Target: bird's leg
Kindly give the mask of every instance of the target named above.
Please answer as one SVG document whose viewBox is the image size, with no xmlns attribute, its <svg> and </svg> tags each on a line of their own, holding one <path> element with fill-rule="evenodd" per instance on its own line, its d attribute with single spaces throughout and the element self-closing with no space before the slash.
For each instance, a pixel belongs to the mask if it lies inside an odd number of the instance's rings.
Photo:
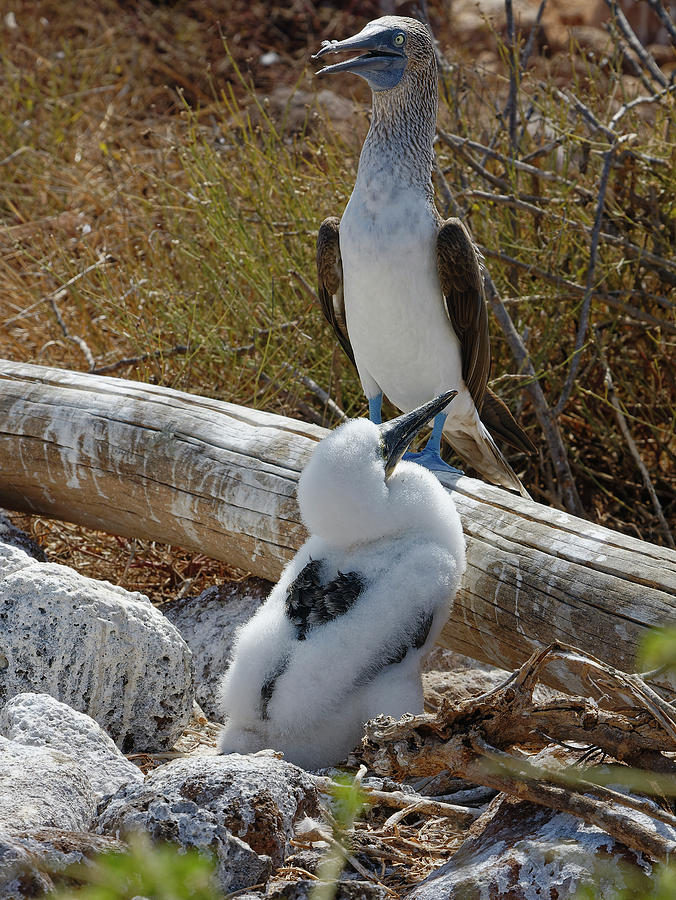
<svg viewBox="0 0 676 900">
<path fill-rule="evenodd" d="M 403 458 L 409 461 L 415 462 L 430 470 L 462 475 L 462 471 L 448 464 L 442 460 L 440 453 L 441 440 L 444 424 L 447 417 L 447 413 L 440 413 L 435 418 L 432 432 L 425 447 L 422 451 L 415 453 L 406 453 Z"/>
<path fill-rule="evenodd" d="M 379 425 L 382 423 L 381 411 L 383 396 L 382 392 L 373 397 L 368 397 L 369 409 L 369 418 L 372 423 Z"/>
</svg>

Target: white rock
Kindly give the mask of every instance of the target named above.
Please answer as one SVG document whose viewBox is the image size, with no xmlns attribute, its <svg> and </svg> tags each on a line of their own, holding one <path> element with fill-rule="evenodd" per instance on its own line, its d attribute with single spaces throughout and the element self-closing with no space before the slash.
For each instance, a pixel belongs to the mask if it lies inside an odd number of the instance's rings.
<svg viewBox="0 0 676 900">
<path fill-rule="evenodd" d="M 0 711 L 0 734 L 20 744 L 41 747 L 49 747 L 60 751 L 73 758 L 81 770 L 89 779 L 97 800 L 116 791 L 124 784 L 143 781 L 144 776 L 140 769 L 124 757 L 112 740 L 90 716 L 75 710 L 47 694 L 23 693 L 12 698 Z"/>
<path fill-rule="evenodd" d="M 34 561 L 32 557 L 21 548 L 7 543 L 0 543 L 0 579 L 3 579 L 14 572 L 25 567 L 32 565 Z"/>
<path fill-rule="evenodd" d="M 162 612 L 176 626 L 192 652 L 195 671 L 195 691 L 197 700 L 207 716 L 218 720 L 220 714 L 215 698 L 223 674 L 230 660 L 232 644 L 236 628 L 250 619 L 272 588 L 270 583 L 258 578 L 249 578 L 242 582 L 229 582 L 207 588 L 199 596 L 173 600 L 163 605 Z"/>
<path fill-rule="evenodd" d="M 74 831 L 87 831 L 93 823 L 96 810 L 96 800 L 90 782 L 74 759 L 58 750 L 44 747 L 31 747 L 0 737 L 0 821 L 5 829 L 15 831 L 43 827 L 48 827 Z"/>
<path fill-rule="evenodd" d="M 87 864 L 95 855 L 106 852 L 122 851 L 126 848 L 123 843 L 111 837 L 82 832 L 73 832 L 49 828 L 41 828 L 25 832 L 8 832 L 0 829 L 0 898 L 13 898 L 36 897 L 55 888 L 51 877 L 76 864 Z"/>
<path fill-rule="evenodd" d="M 97 831 L 122 837 L 133 831 L 146 831 L 154 839 L 168 841 L 214 853 L 222 889 L 227 891 L 239 890 L 267 879 L 273 868 L 281 865 L 288 852 L 295 823 L 307 815 L 318 815 L 317 796 L 313 782 L 303 770 L 274 757 L 256 757 L 234 755 L 175 760 L 152 771 L 143 785 L 129 785 L 107 800 L 99 815 Z"/>
<path fill-rule="evenodd" d="M 430 875 L 408 895 L 409 900 L 482 900 L 489 897 L 508 897 L 512 900 L 532 900 L 536 898 L 555 897 L 559 900 L 573 900 L 583 886 L 598 884 L 599 875 L 607 869 L 616 873 L 615 887 L 619 890 L 650 870 L 650 864 L 638 854 L 619 843 L 600 829 L 572 816 L 500 794 L 472 825 L 463 843 L 447 863 Z"/>
<path fill-rule="evenodd" d="M 19 550 L 0 543 L 0 627 L 4 636 L 0 659 L 0 704 L 21 692 L 34 691 L 51 695 L 94 718 L 125 752 L 163 749 L 172 746 L 189 720 L 193 701 L 191 652 L 173 625 L 141 593 L 132 593 L 106 582 L 89 579 L 64 566 L 37 562 Z"/>
<path fill-rule="evenodd" d="M 13 525 L 11 521 L 0 510 L 0 542 L 4 543 L 23 550 L 30 556 L 39 561 L 46 561 L 46 555 L 44 551 L 30 536 L 20 529 Z"/>
<path fill-rule="evenodd" d="M 53 884 L 48 875 L 41 871 L 33 854 L 10 834 L 0 829 L 0 898 L 11 898 L 36 897 L 53 889 Z"/>
</svg>

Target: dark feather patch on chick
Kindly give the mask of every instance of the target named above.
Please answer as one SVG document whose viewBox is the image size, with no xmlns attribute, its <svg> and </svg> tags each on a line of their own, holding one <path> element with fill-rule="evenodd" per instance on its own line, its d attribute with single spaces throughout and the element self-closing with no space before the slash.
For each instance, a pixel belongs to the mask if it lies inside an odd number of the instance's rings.
<svg viewBox="0 0 676 900">
<path fill-rule="evenodd" d="M 355 684 L 361 686 L 368 684 L 373 681 L 387 666 L 397 664 L 402 662 L 411 648 L 419 649 L 425 644 L 433 623 L 433 614 L 430 612 L 419 614 L 413 628 L 412 632 L 397 645 L 390 649 L 379 659 L 375 659 L 356 676 Z"/>
<path fill-rule="evenodd" d="M 309 628 L 325 624 L 346 613 L 353 605 L 364 588 L 364 582 L 357 572 L 340 573 L 334 578 L 322 584 L 321 572 L 323 565 L 321 561 L 311 560 L 302 570 L 287 590 L 286 610 L 290 620 L 295 625 L 298 640 L 304 640 Z"/>
<path fill-rule="evenodd" d="M 289 663 L 289 658 L 286 657 L 282 659 L 273 672 L 262 684 L 260 694 L 261 694 L 260 717 L 263 721 L 269 719 L 268 712 L 268 706 L 273 694 L 277 680 L 284 672 L 287 668 Z"/>
</svg>

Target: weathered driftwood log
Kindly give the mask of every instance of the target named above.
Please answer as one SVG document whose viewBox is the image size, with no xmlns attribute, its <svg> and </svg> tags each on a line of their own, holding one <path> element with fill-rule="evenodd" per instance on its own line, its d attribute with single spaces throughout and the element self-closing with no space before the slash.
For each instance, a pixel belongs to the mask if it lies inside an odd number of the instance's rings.
<svg viewBox="0 0 676 900">
<path fill-rule="evenodd" d="M 301 469 L 324 429 L 291 419 L 143 383 L 0 360 L 0 506 L 61 518 L 115 533 L 171 543 L 199 551 L 274 581 L 306 536 L 295 503 L 295 488 Z M 637 646 L 646 629 L 676 619 L 676 553 L 609 530 L 463 476 L 452 486 L 467 538 L 468 569 L 441 642 L 478 659 L 513 669 L 536 649 L 555 641 L 571 643 L 620 669 L 634 671 Z M 549 668 L 548 683 L 582 693 L 591 690 L 572 672 Z"/>
</svg>

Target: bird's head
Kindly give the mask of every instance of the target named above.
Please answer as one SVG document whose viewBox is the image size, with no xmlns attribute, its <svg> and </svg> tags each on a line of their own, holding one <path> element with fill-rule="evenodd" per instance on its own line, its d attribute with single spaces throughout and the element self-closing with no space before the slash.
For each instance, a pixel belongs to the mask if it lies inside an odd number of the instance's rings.
<svg viewBox="0 0 676 900">
<path fill-rule="evenodd" d="M 412 18 L 396 16 L 385 16 L 370 22 L 356 35 L 341 41 L 324 41 L 320 50 L 312 59 L 320 59 L 328 54 L 358 51 L 367 51 L 362 54 L 323 68 L 316 74 L 328 74 L 347 71 L 358 75 L 366 80 L 374 92 L 392 90 L 400 83 L 406 72 L 427 68 L 434 63 L 434 51 L 430 33 L 424 24 Z"/>
<path fill-rule="evenodd" d="M 449 391 L 418 408 L 378 426 L 366 419 L 356 419 L 343 424 L 318 444 L 301 475 L 298 490 L 298 500 L 303 520 L 310 532 L 334 544 L 346 546 L 369 541 L 398 532 L 414 512 L 415 502 L 424 503 L 430 492 L 439 491 L 440 487 L 435 477 L 416 463 L 399 463 L 405 451 L 421 429 L 450 403 L 457 391 Z"/>
</svg>

